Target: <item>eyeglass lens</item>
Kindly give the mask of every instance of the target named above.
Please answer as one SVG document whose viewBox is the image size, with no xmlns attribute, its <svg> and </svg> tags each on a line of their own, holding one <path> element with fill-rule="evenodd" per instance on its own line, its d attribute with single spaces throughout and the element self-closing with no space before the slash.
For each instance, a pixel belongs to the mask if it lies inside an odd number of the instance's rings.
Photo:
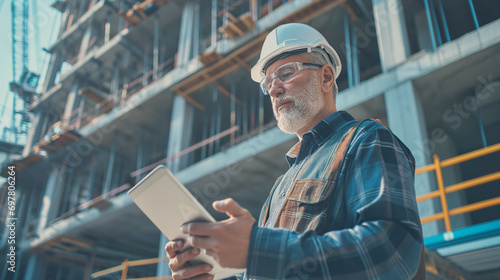
<svg viewBox="0 0 500 280">
<path fill-rule="evenodd" d="M 262 82 L 262 89 L 265 90 L 266 95 L 268 93 L 267 92 L 270 88 L 275 77 L 279 79 L 281 82 L 285 82 L 292 78 L 299 70 L 299 69 L 298 65 L 294 64 L 286 64 L 288 65 L 284 65 L 277 69 L 274 73 L 270 74 L 267 76 L 265 78 Z"/>
</svg>

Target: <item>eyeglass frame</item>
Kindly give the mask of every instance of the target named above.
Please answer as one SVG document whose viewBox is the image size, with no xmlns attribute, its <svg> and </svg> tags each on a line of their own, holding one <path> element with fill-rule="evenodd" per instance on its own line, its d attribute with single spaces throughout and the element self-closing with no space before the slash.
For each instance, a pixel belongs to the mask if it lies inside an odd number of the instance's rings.
<svg viewBox="0 0 500 280">
<path fill-rule="evenodd" d="M 284 83 L 288 81 L 293 78 L 296 74 L 302 70 L 307 69 L 313 69 L 308 67 L 317 67 L 318 69 L 324 66 L 324 64 L 319 64 L 303 62 L 289 62 L 279 67 L 272 73 L 271 73 L 263 78 L 259 84 L 260 88 L 264 95 L 268 95 L 269 94 L 269 90 L 264 87 L 264 81 L 269 78 L 268 77 L 272 76 L 271 84 L 276 78 L 278 79 L 282 82 Z M 298 70 L 292 75 L 288 77 L 287 76 L 285 80 L 283 80 L 275 73 L 284 67 L 292 64 L 297 66 Z"/>
</svg>

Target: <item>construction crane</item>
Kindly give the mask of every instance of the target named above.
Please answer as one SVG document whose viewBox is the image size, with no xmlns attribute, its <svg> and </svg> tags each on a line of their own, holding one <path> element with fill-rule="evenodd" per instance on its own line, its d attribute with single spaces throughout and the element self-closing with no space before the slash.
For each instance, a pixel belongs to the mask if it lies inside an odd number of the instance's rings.
<svg viewBox="0 0 500 280">
<path fill-rule="evenodd" d="M 12 112 L 10 126 L 4 127 L 2 133 L 2 141 L 17 144 L 24 144 L 30 124 L 31 120 L 29 113 L 29 107 L 35 95 L 39 79 L 39 75 L 29 70 L 29 55 L 28 34 L 29 14 L 30 8 L 28 0 L 11 0 L 12 46 L 12 66 L 13 80 L 10 84 L 10 90 L 14 95 L 12 98 Z M 32 10 L 35 18 L 34 21 L 36 24 L 36 15 L 37 8 L 36 1 L 32 1 Z M 4 119 L 4 111 L 0 116 Z"/>
</svg>

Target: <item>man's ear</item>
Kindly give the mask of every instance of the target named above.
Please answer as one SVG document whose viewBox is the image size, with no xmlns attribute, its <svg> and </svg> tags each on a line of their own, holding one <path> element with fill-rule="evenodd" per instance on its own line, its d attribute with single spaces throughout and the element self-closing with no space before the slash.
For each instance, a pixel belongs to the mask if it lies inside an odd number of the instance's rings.
<svg viewBox="0 0 500 280">
<path fill-rule="evenodd" d="M 321 87 L 322 91 L 327 93 L 331 93 L 335 81 L 333 68 L 329 65 L 325 65 L 322 67 L 321 82 Z"/>
</svg>

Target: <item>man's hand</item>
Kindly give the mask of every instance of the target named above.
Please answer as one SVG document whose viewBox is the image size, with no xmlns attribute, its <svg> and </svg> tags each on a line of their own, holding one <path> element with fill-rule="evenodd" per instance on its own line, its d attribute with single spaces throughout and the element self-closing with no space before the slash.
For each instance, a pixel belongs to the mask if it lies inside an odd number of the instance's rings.
<svg viewBox="0 0 500 280">
<path fill-rule="evenodd" d="M 179 254 L 179 250 L 183 247 L 184 243 L 183 241 L 178 240 L 176 241 L 170 241 L 166 244 L 165 248 L 167 255 L 169 259 L 169 266 L 173 273 L 172 277 L 175 280 L 183 279 L 204 280 L 212 280 L 214 276 L 207 274 L 212 268 L 212 266 L 208 264 L 204 264 L 195 266 L 187 266 L 185 263 L 200 254 L 200 249 L 196 248 L 192 248 Z"/>
<path fill-rule="evenodd" d="M 253 226 L 256 221 L 247 209 L 243 208 L 231 198 L 214 202 L 213 207 L 216 211 L 227 214 L 229 218 L 220 222 L 210 223 L 190 223 L 185 225 L 181 228 L 182 232 L 190 235 L 188 238 L 194 247 L 205 249 L 207 254 L 215 258 L 218 263 L 223 267 L 234 268 L 246 268 L 251 231 Z"/>
</svg>

